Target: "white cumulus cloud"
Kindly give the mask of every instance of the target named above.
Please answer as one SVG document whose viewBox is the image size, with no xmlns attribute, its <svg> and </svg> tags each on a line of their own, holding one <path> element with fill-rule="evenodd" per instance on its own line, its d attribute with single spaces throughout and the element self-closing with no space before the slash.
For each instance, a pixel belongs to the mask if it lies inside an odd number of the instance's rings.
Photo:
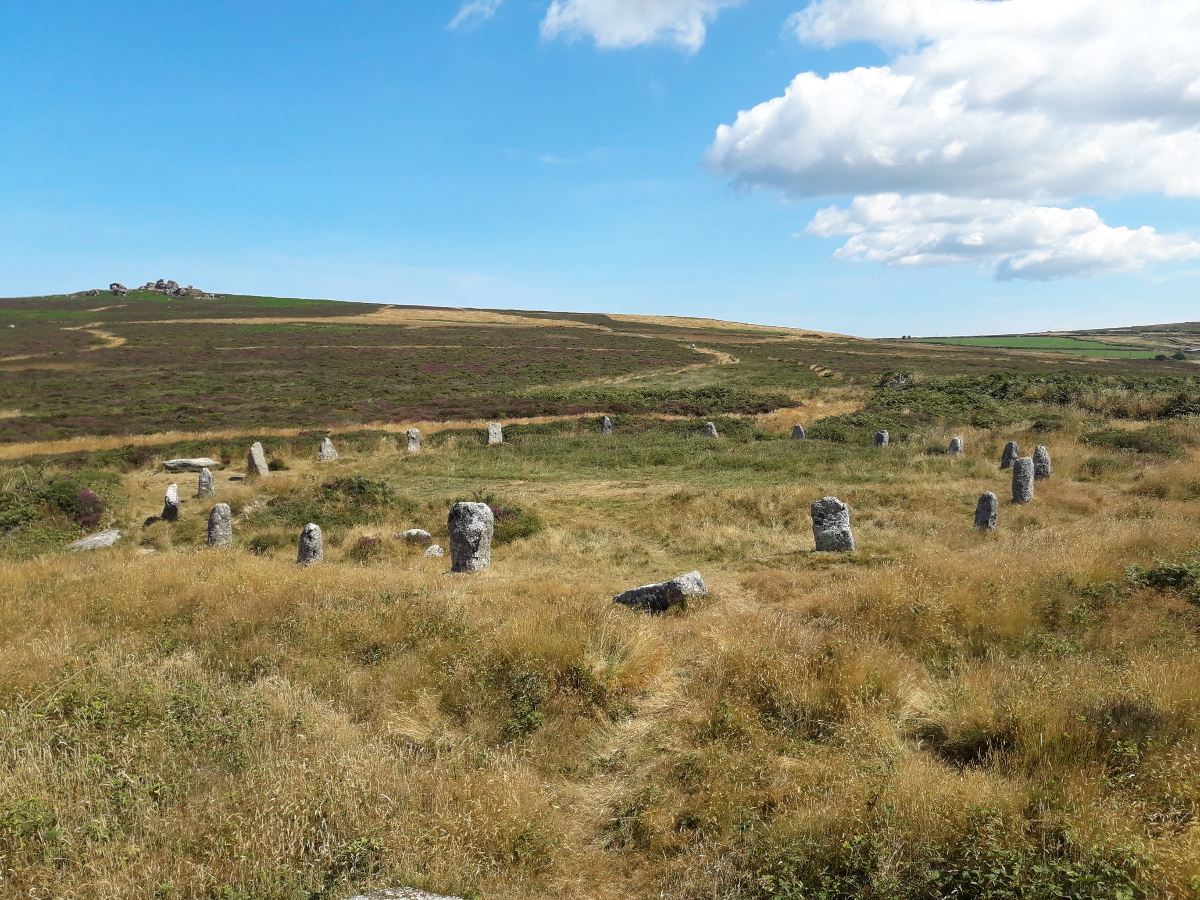
<svg viewBox="0 0 1200 900">
<path fill-rule="evenodd" d="M 553 0 L 541 24 L 541 34 L 545 39 L 592 37 L 597 46 L 604 48 L 627 48 L 648 43 L 669 43 L 691 52 L 699 51 L 705 40 L 708 26 L 723 8 L 738 6 L 743 0 Z"/>
<path fill-rule="evenodd" d="M 839 254 L 894 263 L 990 260 L 1000 277 L 1044 277 L 1132 268 L 1150 261 L 1178 258 L 1190 240 L 1143 229 L 1109 228 L 1093 210 L 1058 208 L 1081 195 L 1159 194 L 1200 197 L 1200 25 L 1200 2 L 1188 0 L 816 0 L 789 20 L 789 27 L 805 42 L 829 47 L 854 41 L 874 42 L 889 52 L 888 65 L 796 77 L 782 95 L 739 114 L 733 124 L 720 126 L 705 159 L 709 167 L 743 186 L 777 189 L 796 197 L 857 195 L 848 210 L 822 210 L 808 231 L 815 234 L 851 234 L 830 229 L 834 219 L 859 229 Z M 952 199 L 959 204 L 954 215 L 971 219 L 975 231 L 958 234 L 947 218 Z M 980 245 L 963 244 L 962 236 L 979 235 Z M 1111 265 L 1096 255 L 1111 254 Z"/>
</svg>

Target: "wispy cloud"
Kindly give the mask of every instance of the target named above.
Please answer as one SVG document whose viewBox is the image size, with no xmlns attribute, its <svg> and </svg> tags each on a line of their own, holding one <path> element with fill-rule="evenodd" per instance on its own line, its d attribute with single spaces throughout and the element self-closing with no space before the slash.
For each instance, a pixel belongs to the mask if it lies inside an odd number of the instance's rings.
<svg viewBox="0 0 1200 900">
<path fill-rule="evenodd" d="M 504 0 L 464 0 L 458 12 L 448 25 L 450 29 L 456 29 L 464 24 L 476 24 L 492 17 Z"/>
<path fill-rule="evenodd" d="M 542 37 L 548 39 L 590 36 L 601 48 L 627 48 L 650 43 L 668 43 L 693 53 L 703 46 L 708 26 L 723 8 L 739 6 L 743 0 L 553 0 L 541 24 Z"/>
</svg>

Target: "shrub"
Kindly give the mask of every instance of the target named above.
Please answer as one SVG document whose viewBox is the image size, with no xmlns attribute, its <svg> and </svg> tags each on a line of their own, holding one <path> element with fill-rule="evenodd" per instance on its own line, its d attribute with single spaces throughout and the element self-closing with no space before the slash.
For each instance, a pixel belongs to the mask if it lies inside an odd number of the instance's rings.
<svg viewBox="0 0 1200 900">
<path fill-rule="evenodd" d="M 347 553 L 347 557 L 361 565 L 366 565 L 380 558 L 383 554 L 384 547 L 382 539 L 376 537 L 362 536 Z"/>
</svg>

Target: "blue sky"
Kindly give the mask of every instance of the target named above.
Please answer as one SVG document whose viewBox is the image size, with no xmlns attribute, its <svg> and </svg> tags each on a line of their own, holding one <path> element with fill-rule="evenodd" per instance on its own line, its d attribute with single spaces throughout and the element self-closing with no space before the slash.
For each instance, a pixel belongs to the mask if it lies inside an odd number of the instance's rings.
<svg viewBox="0 0 1200 900">
<path fill-rule="evenodd" d="M 507 0 L 451 29 L 459 0 L 357 3 L 63 3 L 0 3 L 0 296 L 28 295 L 164 277 L 218 291 L 403 303 L 709 316 L 871 335 L 1005 332 L 1197 319 L 1200 222 L 1195 113 L 1189 69 L 1179 87 L 1112 102 L 1077 123 L 1078 90 L 1105 91 L 1103 72 L 1082 89 L 1069 71 L 1030 74 L 1031 84 L 996 101 L 986 49 L 947 88 L 938 47 L 999 35 L 1028 54 L 1049 53 L 1025 32 L 970 19 L 976 0 L 913 0 L 916 12 L 967 10 L 957 33 L 915 19 L 902 0 L 822 0 L 797 19 L 807 0 L 636 0 L 643 8 L 661 4 L 706 25 L 701 44 L 660 29 L 611 47 L 610 19 L 635 0 L 558 0 L 575 25 L 546 34 L 548 0 Z M 1058 165 L 1085 131 L 1108 165 Z M 1122 59 L 1153 77 L 1171 62 L 1169 52 Z M 1129 137 L 1152 106 L 1157 137 Z M 1079 21 L 1037 23 L 1041 32 L 1073 35 Z M 848 73 L 859 65 L 884 76 L 864 89 Z M 883 135 L 895 142 L 882 169 L 874 150 Z M 1186 16 L 1161 25 L 1193 38 Z M 892 79 L 906 91 L 876 104 Z M 1124 157 L 1157 160 L 1132 171 Z"/>
</svg>

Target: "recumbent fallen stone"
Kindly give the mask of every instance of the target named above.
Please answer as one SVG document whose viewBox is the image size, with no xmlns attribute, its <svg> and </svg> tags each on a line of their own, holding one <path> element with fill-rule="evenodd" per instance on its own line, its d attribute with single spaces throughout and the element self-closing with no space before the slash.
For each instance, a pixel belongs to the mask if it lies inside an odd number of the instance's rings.
<svg viewBox="0 0 1200 900">
<path fill-rule="evenodd" d="M 323 561 L 323 536 L 321 528 L 313 523 L 308 523 L 304 528 L 300 537 L 298 549 L 297 563 L 303 565 L 309 565 Z"/>
<path fill-rule="evenodd" d="M 850 524 L 849 507 L 836 498 L 829 496 L 813 503 L 810 508 L 816 551 L 852 551 L 856 548 Z"/>
<path fill-rule="evenodd" d="M 999 504 L 997 497 L 993 492 L 989 491 L 982 494 L 978 499 L 974 519 L 974 527 L 986 530 L 995 530 L 997 523 Z"/>
<path fill-rule="evenodd" d="M 1012 496 L 1013 502 L 1023 504 L 1031 502 L 1034 496 L 1034 460 L 1030 457 L 1021 457 L 1013 461 L 1012 468 L 1013 472 L 1012 479 Z"/>
<path fill-rule="evenodd" d="M 182 458 L 167 460 L 162 463 L 163 467 L 169 471 L 175 471 L 204 468 L 215 469 L 222 468 L 222 464 L 218 461 L 207 457 L 199 458 Z"/>
<path fill-rule="evenodd" d="M 614 602 L 633 607 L 643 608 L 652 613 L 660 613 L 675 605 L 682 603 L 690 596 L 708 596 L 708 590 L 699 572 L 693 571 L 666 582 L 645 585 L 622 592 L 613 598 Z"/>
<path fill-rule="evenodd" d="M 207 528 L 207 545 L 211 548 L 228 548 L 233 546 L 232 515 L 229 505 L 225 503 L 217 503 L 210 512 Z"/>
<path fill-rule="evenodd" d="M 457 502 L 450 510 L 447 522 L 450 540 L 451 568 L 453 572 L 473 572 L 489 566 L 491 544 L 494 532 L 494 514 L 488 504 L 476 502 Z"/>
<path fill-rule="evenodd" d="M 121 530 L 113 529 L 84 537 L 69 544 L 68 547 L 73 551 L 86 551 L 111 547 L 122 535 Z"/>
</svg>

